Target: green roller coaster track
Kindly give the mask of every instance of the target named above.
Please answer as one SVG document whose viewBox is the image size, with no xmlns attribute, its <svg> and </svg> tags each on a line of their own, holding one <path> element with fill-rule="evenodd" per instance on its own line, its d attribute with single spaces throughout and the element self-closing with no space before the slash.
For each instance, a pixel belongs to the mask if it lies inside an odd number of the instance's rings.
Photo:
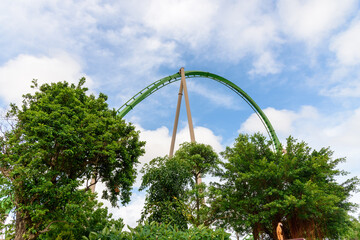
<svg viewBox="0 0 360 240">
<path fill-rule="evenodd" d="M 269 120 L 265 114 L 252 98 L 238 86 L 232 82 L 222 77 L 212 73 L 200 71 L 185 71 L 185 76 L 188 78 L 205 78 L 214 80 L 224 85 L 235 92 L 237 94 L 252 108 L 259 118 L 266 129 L 269 135 L 272 140 L 274 145 L 277 150 L 281 150 L 281 146 L 277 136 L 273 127 Z M 131 98 L 118 109 L 119 114 L 122 118 L 138 104 L 146 98 L 155 92 L 164 87 L 174 82 L 181 80 L 181 77 L 179 73 L 177 73 L 170 76 L 165 77 L 151 84 L 143 89 Z"/>
</svg>

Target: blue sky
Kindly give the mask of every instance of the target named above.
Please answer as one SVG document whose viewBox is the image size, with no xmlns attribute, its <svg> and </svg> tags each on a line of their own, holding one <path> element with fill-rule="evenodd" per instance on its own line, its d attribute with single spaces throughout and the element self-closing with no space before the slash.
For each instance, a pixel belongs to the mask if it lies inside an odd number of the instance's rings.
<svg viewBox="0 0 360 240">
<path fill-rule="evenodd" d="M 25 1 L 0 1 L 0 108 L 4 111 L 10 102 L 21 103 L 21 95 L 30 91 L 31 80 L 36 77 L 40 83 L 66 80 L 74 83 L 84 75 L 88 80 L 87 84 L 93 94 L 102 92 L 108 95 L 110 107 L 117 108 L 142 88 L 163 77 L 176 73 L 179 69 L 208 71 L 224 77 L 235 83 L 251 96 L 266 113 L 282 142 L 290 135 L 307 142 L 314 148 L 331 146 L 336 157 L 347 157 L 347 162 L 339 167 L 350 172 L 350 176 L 359 176 L 360 136 L 360 28 L 359 0 L 303 0 L 255 1 L 185 0 L 111 1 L 83 0 L 47 1 L 43 0 Z M 249 106 L 232 91 L 208 79 L 188 79 L 190 101 L 197 141 L 211 144 L 219 152 L 232 142 L 239 133 L 265 132 Z M 147 153 L 141 160 L 142 164 L 156 156 L 168 154 L 179 84 L 175 83 L 157 92 L 141 103 L 125 117 L 141 130 L 142 139 L 147 141 Z M 114 215 L 123 217 L 126 223 L 134 224 L 142 206 L 144 194 L 135 192 L 132 203 L 127 208 L 113 209 Z M 178 143 L 189 139 L 184 108 L 181 113 Z M 360 202 L 358 194 L 352 201 Z"/>
</svg>

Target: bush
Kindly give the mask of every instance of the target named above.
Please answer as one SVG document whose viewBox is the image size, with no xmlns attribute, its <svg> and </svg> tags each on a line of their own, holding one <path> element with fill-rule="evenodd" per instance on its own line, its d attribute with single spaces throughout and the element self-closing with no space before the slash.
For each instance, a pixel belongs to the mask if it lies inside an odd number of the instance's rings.
<svg viewBox="0 0 360 240">
<path fill-rule="evenodd" d="M 194 227 L 184 231 L 180 230 L 175 226 L 164 224 L 160 224 L 156 222 L 149 223 L 132 228 L 128 227 L 131 232 L 126 232 L 115 228 L 114 226 L 110 227 L 106 227 L 99 233 L 91 232 L 88 237 L 83 237 L 84 240 L 146 240 L 144 239 L 151 240 L 173 239 L 182 240 L 186 240 L 190 239 L 195 240 L 223 240 L 230 239 L 230 234 L 225 232 L 224 229 L 211 229 L 207 227 L 203 226 Z"/>
</svg>

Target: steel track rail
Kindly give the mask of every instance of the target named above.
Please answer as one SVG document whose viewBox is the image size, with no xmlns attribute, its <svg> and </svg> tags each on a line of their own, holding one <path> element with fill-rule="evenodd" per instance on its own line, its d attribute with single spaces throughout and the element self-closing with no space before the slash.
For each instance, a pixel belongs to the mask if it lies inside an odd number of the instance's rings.
<svg viewBox="0 0 360 240">
<path fill-rule="evenodd" d="M 249 95 L 234 83 L 222 77 L 212 73 L 200 71 L 185 71 L 185 76 L 188 78 L 205 78 L 214 80 L 229 88 L 242 98 L 253 110 L 257 115 L 261 121 L 270 137 L 274 145 L 276 150 L 281 150 L 281 145 L 279 140 L 271 123 L 263 111 Z M 174 82 L 181 80 L 181 77 L 179 73 L 178 73 L 162 78 L 149 85 L 136 94 L 125 103 L 117 110 L 122 118 L 138 104 L 145 99 L 160 89 Z"/>
</svg>

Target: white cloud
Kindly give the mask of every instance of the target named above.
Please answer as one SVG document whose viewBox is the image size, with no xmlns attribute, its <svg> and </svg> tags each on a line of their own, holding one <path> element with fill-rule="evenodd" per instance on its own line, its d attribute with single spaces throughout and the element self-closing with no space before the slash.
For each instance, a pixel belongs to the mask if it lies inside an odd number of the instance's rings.
<svg viewBox="0 0 360 240">
<path fill-rule="evenodd" d="M 148 5 L 142 20 L 144 25 L 145 25 L 151 29 L 155 30 L 156 34 L 166 39 L 173 39 L 180 42 L 189 44 L 193 48 L 199 47 L 200 43 L 207 42 L 213 26 L 212 24 L 218 7 L 218 1 L 202 0 L 194 1 L 188 0 L 180 1 L 174 0 L 168 1 L 154 0 Z"/>
<path fill-rule="evenodd" d="M 332 40 L 330 45 L 330 49 L 335 53 L 340 64 L 345 65 L 360 65 L 360 43 L 359 45 L 360 39 L 360 17 L 357 17 L 351 24 L 349 28 L 335 36 Z"/>
<path fill-rule="evenodd" d="M 253 68 L 250 72 L 249 70 L 250 75 L 260 75 L 275 74 L 280 72 L 282 67 L 282 65 L 277 62 L 276 61 L 270 52 L 265 52 L 261 54 L 260 54 L 258 58 L 253 64 Z"/>
<path fill-rule="evenodd" d="M 122 206 L 119 208 L 111 208 L 110 212 L 114 214 L 113 215 L 114 219 L 121 218 L 123 219 L 125 224 L 130 226 L 131 227 L 135 227 L 137 226 L 137 222 L 140 218 L 141 216 L 141 212 L 144 206 L 145 201 L 145 197 L 143 193 L 134 193 L 131 199 L 131 203 L 130 204 L 126 206 Z M 128 231 L 126 228 L 123 230 Z"/>
<path fill-rule="evenodd" d="M 290 1 L 282 0 L 278 2 L 278 10 L 284 33 L 299 40 L 304 41 L 309 45 L 312 46 L 317 44 L 331 33 L 331 31 L 343 24 L 354 10 L 357 5 L 357 0 L 345 0 L 341 1 L 333 0 L 306 0 L 304 1 L 300 0 Z"/>
<path fill-rule="evenodd" d="M 48 55 L 56 51 L 65 51 L 87 59 L 87 63 L 101 66 L 106 60 L 106 66 L 112 66 L 112 71 L 118 75 L 115 81 L 119 82 L 119 79 L 125 82 L 129 80 L 129 73 L 135 76 L 155 72 L 161 66 L 171 66 L 183 63 L 178 58 L 180 52 L 175 49 L 177 45 L 173 39 L 162 37 L 167 34 L 163 31 L 163 35 L 156 33 L 152 27 L 146 24 L 145 17 L 150 10 L 151 1 L 149 4 L 139 1 L 133 3 L 123 2 L 114 2 L 106 3 L 97 1 L 87 0 L 81 2 L 75 1 L 49 1 L 35 0 L 30 3 L 23 2 L 22 4 L 10 2 L 0 2 L 0 31 L 2 35 L 0 48 L 3 54 L 12 58 L 24 52 L 32 54 L 34 52 L 38 55 Z M 114 85 L 110 80 L 102 85 Z M 132 79 L 142 80 L 137 76 Z M 179 18 L 175 21 L 180 23 Z"/>
<path fill-rule="evenodd" d="M 135 127 L 140 131 L 140 138 L 142 141 L 146 141 L 145 150 L 145 155 L 140 159 L 141 165 L 147 163 L 151 160 L 156 157 L 168 155 L 170 147 L 171 136 L 169 134 L 169 129 L 165 127 L 163 127 L 153 130 L 146 130 L 142 128 L 140 126 Z"/>
<path fill-rule="evenodd" d="M 22 1 L 21 3 L 9 1 L 1 1 L 0 6 L 0 32 L 2 32 L 2 41 L 11 42 L 12 48 L 3 50 L 7 52 L 16 52 L 20 49 L 37 50 L 44 53 L 56 49 L 63 49 L 75 51 L 82 49 L 85 45 L 91 41 L 91 35 L 97 33 L 97 24 L 100 19 L 105 19 L 111 12 L 109 6 L 91 0 L 79 2 L 77 1 L 50 1 L 37 0 L 30 2 Z"/>
<path fill-rule="evenodd" d="M 95 64 L 111 65 L 111 75 L 100 84 L 108 88 L 117 88 L 125 94 L 134 88 L 135 82 L 146 81 L 143 75 L 150 74 L 156 79 L 158 70 L 164 67 L 179 67 L 188 63 L 185 57 L 189 53 L 201 60 L 224 61 L 235 64 L 245 57 L 250 56 L 254 61 L 250 74 L 266 75 L 279 73 L 283 70 L 281 59 L 276 57 L 276 48 L 284 43 L 284 36 L 290 36 L 313 43 L 321 40 L 346 21 L 356 4 L 356 0 L 332 1 L 321 0 L 309 1 L 280 1 L 276 6 L 263 0 L 222 2 L 218 0 L 182 1 L 173 0 L 169 1 L 154 0 L 150 1 L 105 2 L 88 0 L 80 2 L 74 1 L 49 1 L 37 0 L 30 4 L 25 2 L 21 4 L 6 1 L 0 3 L 0 30 L 2 34 L 1 45 L 11 42 L 11 47 L 0 49 L 5 55 L 13 58 L 23 52 L 47 55 L 57 49 L 73 53 L 84 58 L 91 58 L 91 65 L 84 67 L 93 68 Z M 114 83 L 127 83 L 127 87 L 114 87 Z"/>
<path fill-rule="evenodd" d="M 218 12 L 217 19 L 215 22 L 217 25 L 213 36 L 217 45 L 214 49 L 217 58 L 219 55 L 224 60 L 236 62 L 248 54 L 260 55 L 262 52 L 270 50 L 270 47 L 275 44 L 281 43 L 281 39 L 279 37 L 273 10 L 263 1 L 257 0 L 255 1 L 237 1 L 230 4 L 223 4 Z"/>
<path fill-rule="evenodd" d="M 291 134 L 294 130 L 295 126 L 294 125 L 294 121 L 299 120 L 313 120 L 319 118 L 317 110 L 313 107 L 309 106 L 303 106 L 297 114 L 296 112 L 284 109 L 283 110 L 279 110 L 272 108 L 267 108 L 262 111 L 266 114 L 277 134 L 286 137 Z M 267 133 L 266 130 L 258 116 L 254 112 L 241 126 L 239 132 L 251 133 L 258 132 L 265 134 Z"/>
<path fill-rule="evenodd" d="M 20 55 L 0 66 L 0 83 L 2 87 L 0 89 L 0 96 L 6 103 L 13 102 L 19 104 L 22 98 L 22 95 L 33 91 L 30 87 L 32 79 L 38 79 L 38 84 L 61 81 L 66 81 L 76 83 L 81 77 L 86 75 L 82 71 L 81 66 L 78 61 L 67 54 L 60 54 L 53 57 L 42 56 Z M 87 78 L 87 86 L 91 86 L 92 82 L 91 79 Z"/>
<path fill-rule="evenodd" d="M 196 83 L 192 81 L 190 82 L 191 81 L 187 82 L 188 90 L 190 92 L 192 92 L 197 94 L 209 100 L 213 105 L 230 109 L 236 110 L 240 109 L 239 104 L 236 104 L 236 99 L 231 95 L 223 93 L 221 93 L 216 89 L 212 89 L 208 88 L 201 84 Z"/>
<path fill-rule="evenodd" d="M 118 65 L 120 68 L 130 72 L 135 75 L 139 75 L 143 76 L 148 74 L 153 75 L 152 70 L 157 70 L 160 66 L 167 65 L 170 67 L 174 67 L 182 62 L 179 58 L 180 53 L 176 51 L 176 46 L 175 42 L 171 41 L 164 41 L 156 37 L 149 37 L 143 36 L 136 35 L 123 39 L 128 42 L 127 47 L 131 51 L 125 56 L 127 57 L 122 58 Z"/>
<path fill-rule="evenodd" d="M 139 1 L 136 8 L 131 4 L 126 4 L 125 25 L 117 31 L 109 31 L 106 38 L 113 43 L 127 46 L 131 51 L 127 52 L 126 66 L 143 66 L 147 69 L 157 68 L 162 65 L 179 66 L 185 63 L 181 57 L 188 52 L 202 59 L 224 60 L 228 62 L 237 62 L 245 56 L 252 55 L 261 58 L 263 51 L 270 51 L 270 47 L 281 42 L 278 33 L 272 9 L 267 7 L 264 1 L 241 1 L 224 3 L 215 0 L 187 1 L 170 1 L 166 2 L 155 0 L 144 3 Z M 271 73 L 278 72 L 279 68 L 273 57 L 271 67 L 266 70 Z M 154 43 L 155 52 L 148 48 L 148 41 Z"/>
<path fill-rule="evenodd" d="M 320 94 L 325 96 L 336 97 L 360 97 L 360 81 L 359 83 L 360 76 L 358 76 L 354 81 L 354 79 L 350 81 L 344 81 L 340 82 L 334 86 L 326 88 L 320 90 Z"/>
<path fill-rule="evenodd" d="M 202 0 L 194 2 L 189 0 L 179 1 L 173 0 L 165 2 L 160 0 L 153 0 L 148 2 L 136 1 L 129 3 L 122 3 L 117 6 L 115 12 L 123 14 L 123 25 L 113 31 L 108 31 L 106 37 L 111 42 L 115 44 L 124 43 L 132 45 L 134 40 L 133 35 L 138 38 L 152 36 L 162 44 L 174 44 L 177 52 L 184 53 L 190 51 L 197 56 L 201 55 L 202 58 L 209 58 L 216 59 L 220 56 L 222 60 L 233 61 L 237 61 L 247 54 L 261 53 L 264 49 L 268 49 L 274 42 L 278 43 L 280 40 L 277 34 L 276 22 L 274 18 L 274 9 L 268 7 L 265 1 L 258 0 L 254 1 L 240 1 L 224 3 L 217 0 Z M 147 47 L 146 43 L 138 45 L 140 52 L 143 47 Z M 166 55 L 171 59 L 174 55 Z M 207 51 L 210 47 L 213 51 Z"/>
<path fill-rule="evenodd" d="M 4 117 L 7 111 L 6 112 L 6 108 L 5 110 L 4 108 L 0 106 L 0 117 Z"/>
<path fill-rule="evenodd" d="M 224 60 L 232 62 L 237 62 L 245 56 L 250 54 L 260 58 L 263 51 L 269 51 L 271 46 L 279 42 L 276 25 L 272 11 L 264 1 L 238 1 L 225 4 L 217 0 L 202 0 L 194 2 L 189 0 L 179 1 L 174 0 L 165 2 L 160 0 L 104 3 L 90 0 L 81 2 L 71 1 L 56 1 L 50 2 L 38 0 L 30 4 L 0 3 L 0 9 L 7 9 L 0 16 L 0 31 L 3 35 L 3 41 L 12 42 L 12 48 L 1 49 L 9 56 L 17 55 L 23 49 L 39 52 L 46 55 L 57 49 L 75 53 L 84 57 L 91 57 L 94 62 L 106 61 L 113 66 L 114 72 L 118 71 L 116 81 L 127 81 L 130 72 L 137 81 L 143 80 L 139 76 L 153 72 L 164 66 L 171 67 L 186 65 L 183 55 L 190 53 L 202 59 Z M 267 70 L 273 74 L 276 65 L 274 62 Z M 103 84 L 113 85 L 113 82 Z"/>
<path fill-rule="evenodd" d="M 260 56 L 264 50 L 268 50 L 273 44 L 281 41 L 277 35 L 276 24 L 270 9 L 267 8 L 263 1 L 244 1 L 230 2 L 226 4 L 215 0 L 187 1 L 170 1 L 166 2 L 154 0 L 140 5 L 135 9 L 129 8 L 126 25 L 117 35 L 121 32 L 125 38 L 119 38 L 126 41 L 131 46 L 138 41 L 131 36 L 137 36 L 137 39 L 150 35 L 156 37 L 157 45 L 162 47 L 157 48 L 157 56 L 163 56 L 162 52 L 167 61 L 158 62 L 154 54 L 148 54 L 153 57 L 147 62 L 147 54 L 136 54 L 137 52 L 142 53 L 148 45 L 142 41 L 137 45 L 136 52 L 131 52 L 130 63 L 140 61 L 140 65 L 149 65 L 158 66 L 162 64 L 168 64 L 172 67 L 172 63 L 178 64 L 184 53 L 189 52 L 202 59 L 209 59 L 224 60 L 230 62 L 237 62 L 245 56 L 250 55 Z M 160 49 L 166 48 L 171 43 L 171 51 L 165 51 Z M 275 66 L 274 58 L 270 72 L 274 72 Z M 114 39 L 113 35 L 110 39 Z M 211 47 L 211 51 L 207 50 Z"/>
</svg>

